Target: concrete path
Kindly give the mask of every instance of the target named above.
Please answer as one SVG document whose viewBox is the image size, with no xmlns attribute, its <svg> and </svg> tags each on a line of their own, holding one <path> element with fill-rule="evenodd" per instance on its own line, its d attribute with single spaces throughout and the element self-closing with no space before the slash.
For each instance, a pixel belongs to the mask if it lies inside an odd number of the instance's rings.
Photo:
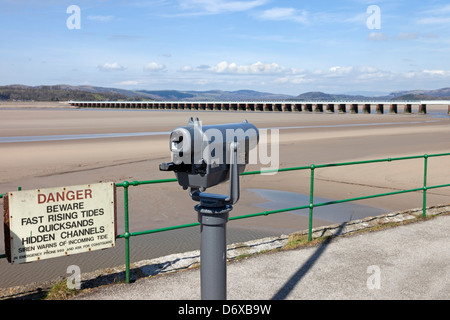
<svg viewBox="0 0 450 320">
<path fill-rule="evenodd" d="M 444 215 L 425 221 L 405 225 L 381 231 L 358 234 L 346 237 L 337 237 L 313 247 L 258 255 L 229 263 L 227 269 L 227 300 L 336 299 L 450 299 L 450 215 Z M 191 270 L 140 279 L 131 284 L 117 284 L 94 289 L 90 292 L 77 296 L 76 299 L 106 299 L 157 300 L 161 299 L 182 300 L 200 300 L 200 269 Z"/>
</svg>

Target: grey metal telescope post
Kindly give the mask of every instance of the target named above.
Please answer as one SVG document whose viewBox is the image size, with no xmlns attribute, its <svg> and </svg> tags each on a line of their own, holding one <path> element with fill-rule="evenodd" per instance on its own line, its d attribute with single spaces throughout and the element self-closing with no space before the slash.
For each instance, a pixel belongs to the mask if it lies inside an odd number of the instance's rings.
<svg viewBox="0 0 450 320">
<path fill-rule="evenodd" d="M 160 171 L 174 171 L 179 183 L 184 189 L 188 189 L 192 200 L 200 202 L 195 207 L 201 227 L 201 299 L 206 300 L 226 300 L 226 226 L 232 206 L 239 200 L 240 194 L 239 174 L 243 171 L 248 161 L 249 150 L 255 148 L 259 140 L 259 133 L 256 127 L 246 121 L 234 124 L 224 124 L 212 126 L 202 126 L 198 119 L 194 120 L 191 118 L 187 126 L 178 128 L 172 131 L 170 139 L 170 148 L 173 158 L 173 162 L 160 164 Z M 229 179 L 229 195 L 214 194 L 203 192 L 208 188 L 216 185 Z M 215 143 L 213 147 L 222 152 L 222 157 L 217 164 L 209 158 L 203 158 L 203 152 L 208 148 L 210 143 Z M 225 139 L 216 142 L 216 136 L 213 142 L 208 134 L 209 129 L 222 137 L 230 131 L 244 133 L 240 136 L 233 136 L 233 141 Z M 229 159 L 225 158 L 229 155 Z"/>
<path fill-rule="evenodd" d="M 240 192 L 238 171 L 237 164 L 237 143 L 230 143 L 231 152 L 230 177 L 230 192 L 229 196 L 199 192 L 198 190 L 192 194 L 192 199 L 201 202 L 194 207 L 198 214 L 198 220 L 201 225 L 201 254 L 200 258 L 201 280 L 201 300 L 226 300 L 227 277 L 226 276 L 226 224 L 228 221 L 229 213 L 232 209 L 232 205 L 238 201 Z"/>
</svg>

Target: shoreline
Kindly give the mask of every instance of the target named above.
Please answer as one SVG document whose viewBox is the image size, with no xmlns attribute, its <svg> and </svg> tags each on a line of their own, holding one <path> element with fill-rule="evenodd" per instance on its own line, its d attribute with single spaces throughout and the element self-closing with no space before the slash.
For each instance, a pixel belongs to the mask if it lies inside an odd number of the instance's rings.
<svg viewBox="0 0 450 320">
<path fill-rule="evenodd" d="M 0 109 L 12 108 L 24 109 L 28 108 L 33 109 L 37 109 L 41 108 L 48 109 L 60 108 L 71 109 L 76 109 L 77 107 L 72 106 L 66 101 L 54 102 L 48 101 L 50 102 L 40 101 L 28 101 L 24 102 L 20 101 L 0 101 Z"/>
</svg>

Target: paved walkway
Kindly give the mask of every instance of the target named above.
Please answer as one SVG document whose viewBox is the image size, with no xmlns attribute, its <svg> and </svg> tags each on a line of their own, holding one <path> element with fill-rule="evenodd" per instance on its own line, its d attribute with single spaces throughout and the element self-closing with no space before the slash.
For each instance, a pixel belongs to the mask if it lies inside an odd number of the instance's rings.
<svg viewBox="0 0 450 320">
<path fill-rule="evenodd" d="M 335 238 L 313 247 L 254 256 L 229 263 L 227 269 L 227 300 L 333 299 L 450 299 L 450 215 L 445 215 L 421 222 L 414 223 L 380 231 Z M 131 284 L 121 284 L 102 287 L 77 297 L 77 299 L 149 299 L 200 300 L 200 270 L 196 269 L 141 279 Z"/>
</svg>

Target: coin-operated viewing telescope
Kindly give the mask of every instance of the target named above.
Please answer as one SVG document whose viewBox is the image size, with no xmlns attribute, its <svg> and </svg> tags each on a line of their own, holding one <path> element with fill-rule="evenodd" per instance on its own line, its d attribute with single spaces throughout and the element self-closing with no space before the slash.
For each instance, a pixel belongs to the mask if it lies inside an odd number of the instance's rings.
<svg viewBox="0 0 450 320">
<path fill-rule="evenodd" d="M 189 189 L 190 195 L 194 201 L 201 202 L 194 207 L 198 214 L 198 219 L 201 224 L 201 299 L 226 300 L 226 225 L 229 213 L 232 209 L 232 205 L 238 201 L 240 192 L 239 187 L 239 174 L 243 172 L 251 157 L 250 152 L 255 151 L 259 140 L 259 131 L 255 126 L 245 121 L 238 123 L 202 126 L 199 120 L 191 118 L 187 126 L 174 129 L 170 135 L 170 149 L 172 156 L 172 162 L 160 164 L 160 171 L 174 171 L 179 184 L 185 189 Z M 203 192 L 209 188 L 229 180 L 230 187 L 229 195 L 214 194 Z"/>
<path fill-rule="evenodd" d="M 185 189 L 189 188 L 193 200 L 201 201 L 207 194 L 203 198 L 199 195 L 208 188 L 226 181 L 230 179 L 230 196 L 224 200 L 223 205 L 236 203 L 239 197 L 239 174 L 244 171 L 245 165 L 249 163 L 249 154 L 257 146 L 259 139 L 259 133 L 257 128 L 246 121 L 239 123 L 214 125 L 202 126 L 198 119 L 194 120 L 191 118 L 187 126 L 174 129 L 170 135 L 170 148 L 173 162 L 160 164 L 160 171 L 174 171 L 180 185 Z"/>
</svg>

